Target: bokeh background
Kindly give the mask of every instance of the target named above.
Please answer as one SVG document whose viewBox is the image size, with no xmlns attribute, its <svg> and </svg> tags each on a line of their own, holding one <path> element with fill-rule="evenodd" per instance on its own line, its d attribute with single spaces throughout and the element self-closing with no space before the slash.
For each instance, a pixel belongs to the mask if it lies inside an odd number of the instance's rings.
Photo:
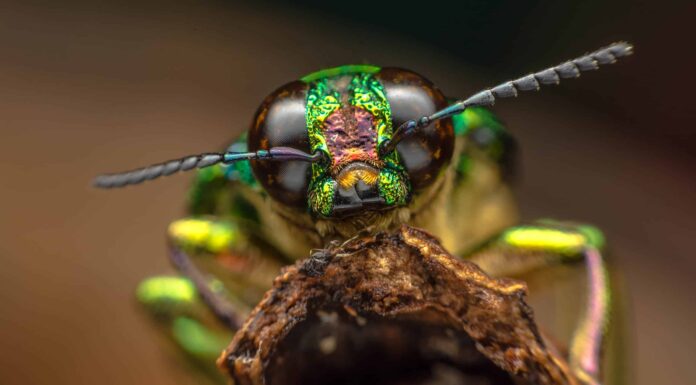
<svg viewBox="0 0 696 385">
<path fill-rule="evenodd" d="M 513 76 L 554 64 L 619 39 L 635 43 L 636 55 L 617 64 L 513 101 L 501 101 L 495 109 L 521 141 L 522 174 L 517 188 L 524 218 L 551 217 L 597 223 L 608 235 L 628 290 L 632 358 L 630 364 L 636 384 L 687 384 L 696 382 L 693 354 L 696 333 L 694 229 L 696 181 L 694 175 L 696 142 L 693 101 L 695 57 L 692 26 L 696 8 L 692 2 L 649 1 L 459 1 L 454 5 L 431 0 L 419 4 L 366 2 L 284 1 L 236 2 L 183 0 L 179 1 L 29 1 L 0 3 L 0 345 L 0 384 L 192 384 L 198 381 L 167 354 L 133 301 L 133 289 L 144 276 L 171 271 L 165 256 L 164 230 L 168 222 L 181 216 L 189 177 L 175 177 L 116 192 L 95 191 L 88 184 L 98 172 L 126 169 L 191 153 L 217 149 L 247 127 L 258 102 L 277 86 L 317 69 L 348 63 L 368 63 L 408 67 L 426 75 L 450 95 L 464 95 Z"/>
</svg>

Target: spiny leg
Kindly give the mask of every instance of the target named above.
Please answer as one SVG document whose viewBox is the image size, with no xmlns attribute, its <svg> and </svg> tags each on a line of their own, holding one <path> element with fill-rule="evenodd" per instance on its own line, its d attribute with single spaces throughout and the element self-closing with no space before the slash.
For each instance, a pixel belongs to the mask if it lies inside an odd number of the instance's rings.
<svg viewBox="0 0 696 385">
<path fill-rule="evenodd" d="M 217 358 L 231 340 L 233 334 L 241 325 L 250 307 L 256 303 L 265 290 L 269 288 L 282 263 L 264 248 L 257 245 L 251 237 L 241 231 L 236 224 L 228 221 L 205 218 L 186 218 L 173 222 L 168 229 L 171 261 L 183 277 L 162 276 L 145 279 L 138 288 L 138 300 L 148 309 L 171 340 L 189 356 L 218 377 L 214 365 Z"/>
<path fill-rule="evenodd" d="M 476 263 L 486 272 L 495 276 L 516 276 L 554 265 L 584 261 L 587 269 L 587 301 L 584 314 L 575 330 L 569 353 L 569 365 L 580 380 L 587 384 L 598 384 L 600 379 L 602 344 L 609 322 L 610 300 L 610 286 L 606 266 L 600 251 L 604 245 L 604 237 L 598 229 L 585 225 L 575 225 L 551 221 L 544 221 L 533 225 L 510 228 L 469 256 L 470 260 Z"/>
</svg>

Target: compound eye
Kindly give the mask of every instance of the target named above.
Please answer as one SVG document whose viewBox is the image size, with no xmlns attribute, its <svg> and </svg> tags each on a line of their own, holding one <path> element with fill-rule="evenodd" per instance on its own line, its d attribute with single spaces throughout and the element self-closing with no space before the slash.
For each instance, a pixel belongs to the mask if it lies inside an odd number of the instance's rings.
<svg viewBox="0 0 696 385">
<path fill-rule="evenodd" d="M 283 86 L 268 96 L 263 102 L 256 113 L 248 138 L 249 151 L 266 150 L 276 146 L 291 147 L 309 153 L 310 147 L 306 124 L 305 113 L 307 84 L 297 81 Z M 252 169 L 257 179 L 271 197 L 280 202 L 287 205 L 300 208 L 305 208 L 307 203 L 307 192 L 311 174 L 311 163 L 299 161 L 251 161 Z"/>
<path fill-rule="evenodd" d="M 416 190 L 422 189 L 432 184 L 443 169 L 449 162 L 452 156 L 454 145 L 454 134 L 451 119 L 444 119 L 431 124 L 415 135 L 404 140 L 398 144 L 397 149 L 402 163 L 408 172 L 412 186 Z M 446 99 L 440 90 L 425 78 L 411 71 L 395 68 L 383 68 L 377 76 L 384 86 L 391 109 L 393 129 L 407 121 L 429 115 L 447 106 Z"/>
</svg>

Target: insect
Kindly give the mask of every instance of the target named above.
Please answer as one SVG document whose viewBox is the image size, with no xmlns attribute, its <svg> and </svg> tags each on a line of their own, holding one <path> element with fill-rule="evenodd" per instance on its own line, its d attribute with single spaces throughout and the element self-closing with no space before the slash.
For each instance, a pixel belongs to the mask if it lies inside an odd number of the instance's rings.
<svg viewBox="0 0 696 385">
<path fill-rule="evenodd" d="M 172 261 L 184 277 L 154 277 L 141 283 L 137 297 L 153 311 L 171 331 L 174 341 L 187 352 L 204 360 L 212 360 L 222 350 L 231 332 L 239 328 L 248 309 L 256 303 L 281 266 L 302 258 L 333 240 L 347 240 L 358 233 L 390 230 L 407 223 L 436 234 L 448 250 L 476 263 L 491 276 L 517 276 L 563 263 L 584 262 L 588 273 L 587 305 L 570 345 L 570 366 L 585 383 L 598 383 L 602 340 L 608 320 L 609 284 L 601 253 L 605 242 L 601 231 L 589 225 L 547 220 L 524 225 L 517 224 L 517 210 L 507 182 L 513 163 L 514 141 L 499 120 L 487 109 L 496 99 L 514 97 L 521 91 L 538 90 L 541 84 L 557 84 L 560 79 L 578 77 L 581 71 L 593 70 L 632 53 L 632 45 L 620 42 L 561 64 L 485 90 L 463 100 L 451 101 L 425 77 L 408 70 L 364 65 L 350 65 L 319 71 L 278 88 L 261 103 L 249 130 L 224 151 L 190 156 L 122 173 L 99 175 L 94 184 L 101 188 L 125 187 L 187 170 L 198 170 L 189 199 L 190 216 L 172 223 L 168 229 Z M 212 311 L 220 326 L 204 308 Z"/>
</svg>

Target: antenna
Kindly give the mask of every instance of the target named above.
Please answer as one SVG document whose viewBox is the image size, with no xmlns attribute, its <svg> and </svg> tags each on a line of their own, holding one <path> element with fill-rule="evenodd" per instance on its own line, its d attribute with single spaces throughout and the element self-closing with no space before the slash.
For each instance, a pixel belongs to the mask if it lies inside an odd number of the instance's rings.
<svg viewBox="0 0 696 385">
<path fill-rule="evenodd" d="M 395 149 L 397 144 L 404 139 L 414 134 L 435 121 L 449 117 L 462 112 L 467 108 L 477 106 L 492 106 L 497 98 L 517 97 L 519 91 L 535 91 L 539 89 L 541 84 L 558 84 L 561 78 L 576 78 L 580 76 L 580 72 L 598 69 L 600 65 L 612 64 L 619 58 L 633 54 L 633 46 L 626 42 L 618 42 L 593 52 L 550 68 L 524 76 L 515 80 L 509 81 L 479 92 L 468 98 L 457 102 L 428 116 L 424 116 L 416 120 L 409 120 L 398 127 L 394 132 L 391 139 L 383 142 L 379 150 L 382 155 L 389 153 Z"/>
<path fill-rule="evenodd" d="M 195 168 L 203 168 L 218 164 L 229 164 L 243 160 L 291 160 L 311 162 L 317 162 L 323 159 L 323 153 L 319 152 L 311 154 L 289 147 L 274 147 L 267 150 L 261 150 L 254 152 L 205 153 L 168 161 L 129 171 L 117 173 L 98 175 L 93 182 L 94 186 L 100 188 L 115 188 L 138 184 L 146 181 L 173 174 L 179 171 L 188 171 Z"/>
</svg>

